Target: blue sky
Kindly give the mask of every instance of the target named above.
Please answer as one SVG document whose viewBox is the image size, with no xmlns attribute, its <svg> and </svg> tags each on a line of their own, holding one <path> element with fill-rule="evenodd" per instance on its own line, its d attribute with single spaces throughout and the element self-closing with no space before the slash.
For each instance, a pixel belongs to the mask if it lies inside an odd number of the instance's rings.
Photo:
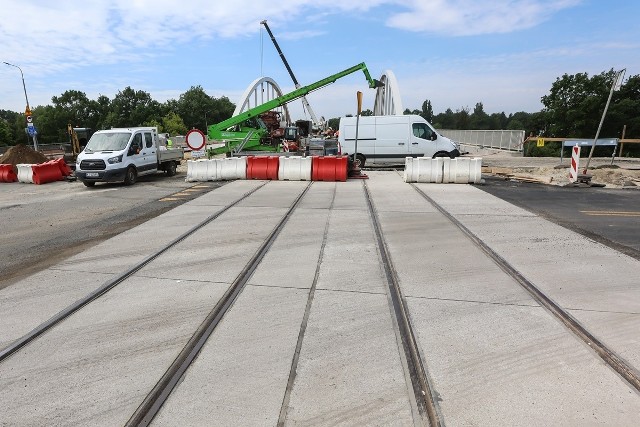
<svg viewBox="0 0 640 427">
<path fill-rule="evenodd" d="M 264 75 L 273 78 L 286 93 L 295 87 L 260 21 L 266 18 L 301 85 L 308 84 L 364 61 L 375 79 L 388 69 L 396 75 L 404 107 L 419 109 L 426 98 L 431 100 L 435 113 L 469 107 L 483 101 L 486 113 L 541 110 L 540 99 L 558 76 L 583 72 L 595 74 L 612 69 L 627 69 L 626 76 L 640 74 L 640 2 L 633 0 L 494 0 L 487 2 L 468 0 L 283 0 L 279 1 L 163 0 L 18 1 L 2 0 L 0 15 L 0 60 L 19 65 L 23 70 L 31 106 L 51 104 L 51 98 L 69 89 L 83 91 L 93 100 L 100 94 L 112 97 L 127 86 L 148 92 L 161 103 L 199 84 L 210 96 L 226 96 L 235 104 L 252 81 Z M 362 73 L 355 73 L 307 97 L 318 116 L 337 117 L 355 112 L 356 91 L 364 91 L 364 108 L 373 108 L 374 91 L 368 89 Z M 23 111 L 25 104 L 19 70 L 0 63 L 0 109 Z M 306 116 L 299 101 L 289 105 L 294 119 Z"/>
</svg>

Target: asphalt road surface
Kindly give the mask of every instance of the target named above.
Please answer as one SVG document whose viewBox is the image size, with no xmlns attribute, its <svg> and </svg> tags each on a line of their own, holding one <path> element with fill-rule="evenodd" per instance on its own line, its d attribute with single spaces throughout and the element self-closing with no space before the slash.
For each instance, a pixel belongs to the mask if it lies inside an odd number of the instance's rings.
<svg viewBox="0 0 640 427">
<path fill-rule="evenodd" d="M 135 185 L 129 187 L 119 183 L 99 184 L 92 188 L 86 188 L 82 183 L 61 181 L 42 185 L 36 185 L 16 183 L 0 185 L 0 289 L 68 257 L 150 219 L 211 189 L 219 187 L 222 183 L 186 183 L 184 172 L 172 177 L 166 177 L 162 174 L 140 177 Z"/>
<path fill-rule="evenodd" d="M 498 179 L 487 179 L 486 185 L 478 186 L 483 190 L 504 200 L 540 215 L 547 219 L 640 260 L 640 191 L 633 189 L 620 189 L 564 187 L 507 181 Z M 575 253 L 579 253 L 578 247 Z"/>
</svg>

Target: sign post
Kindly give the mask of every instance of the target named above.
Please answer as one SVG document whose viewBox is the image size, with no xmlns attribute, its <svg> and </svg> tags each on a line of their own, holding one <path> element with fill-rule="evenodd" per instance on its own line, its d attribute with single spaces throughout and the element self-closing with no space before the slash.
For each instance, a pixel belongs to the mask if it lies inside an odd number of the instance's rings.
<svg viewBox="0 0 640 427">
<path fill-rule="evenodd" d="M 357 107 L 356 124 L 355 135 L 353 159 L 354 165 L 357 170 L 361 167 L 357 163 L 357 152 L 358 136 L 359 122 L 359 118 L 361 113 L 362 101 L 362 92 L 358 90 L 357 95 Z"/>
</svg>

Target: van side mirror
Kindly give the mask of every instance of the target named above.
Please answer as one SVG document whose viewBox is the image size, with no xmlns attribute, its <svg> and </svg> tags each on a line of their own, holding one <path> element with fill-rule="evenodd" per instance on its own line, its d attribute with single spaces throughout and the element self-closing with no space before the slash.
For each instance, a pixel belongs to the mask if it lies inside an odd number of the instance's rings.
<svg viewBox="0 0 640 427">
<path fill-rule="evenodd" d="M 430 136 L 430 140 L 433 141 L 437 140 L 438 136 L 435 132 L 432 132 Z"/>
</svg>

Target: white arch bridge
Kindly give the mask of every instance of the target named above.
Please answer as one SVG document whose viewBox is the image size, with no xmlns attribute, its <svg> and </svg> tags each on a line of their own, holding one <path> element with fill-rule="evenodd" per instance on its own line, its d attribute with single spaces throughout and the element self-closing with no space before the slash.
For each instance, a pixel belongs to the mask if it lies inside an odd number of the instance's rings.
<svg viewBox="0 0 640 427">
<path fill-rule="evenodd" d="M 250 109 L 265 103 L 283 95 L 282 91 L 278 84 L 270 77 L 263 77 L 255 80 L 247 87 L 236 106 L 233 116 L 236 116 Z M 376 92 L 373 111 L 375 115 L 402 115 L 404 110 L 397 81 L 395 76 L 391 70 L 386 70 L 379 79 L 384 85 L 376 89 Z M 282 114 L 282 119 L 288 123 L 292 123 L 287 104 L 285 104 L 275 110 Z"/>
</svg>

